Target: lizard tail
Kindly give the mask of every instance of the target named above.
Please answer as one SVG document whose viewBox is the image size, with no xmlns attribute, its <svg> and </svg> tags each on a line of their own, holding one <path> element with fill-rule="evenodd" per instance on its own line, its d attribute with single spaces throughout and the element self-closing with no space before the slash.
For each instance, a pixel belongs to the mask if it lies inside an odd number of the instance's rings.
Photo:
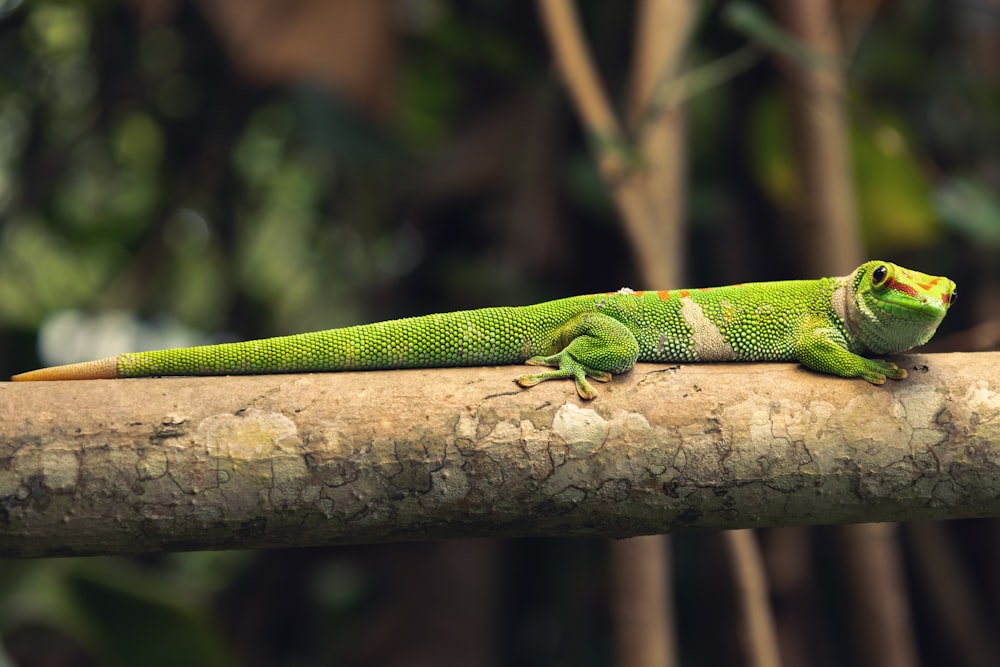
<svg viewBox="0 0 1000 667">
<path fill-rule="evenodd" d="M 11 381 L 47 381 L 70 380 L 103 379 L 114 379 L 119 377 L 118 370 L 118 357 L 109 357 L 103 359 L 44 368 L 19 374 L 12 377 Z"/>
</svg>

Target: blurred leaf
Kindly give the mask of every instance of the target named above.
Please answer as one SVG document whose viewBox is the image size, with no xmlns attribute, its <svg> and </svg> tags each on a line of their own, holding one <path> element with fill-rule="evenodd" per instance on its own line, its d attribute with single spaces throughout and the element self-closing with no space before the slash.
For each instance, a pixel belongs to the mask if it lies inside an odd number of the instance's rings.
<svg viewBox="0 0 1000 667">
<path fill-rule="evenodd" d="M 114 129 L 113 144 L 116 156 L 121 161 L 136 167 L 156 167 L 162 158 L 164 143 L 162 132 L 159 126 L 149 115 L 139 112 L 131 112 L 124 116 Z"/>
<path fill-rule="evenodd" d="M 749 154 L 753 164 L 753 173 L 773 201 L 783 208 L 791 209 L 798 205 L 799 187 L 792 151 L 787 104 L 778 94 L 773 93 L 761 96 L 751 111 L 750 130 L 748 134 L 750 147 Z"/>
<path fill-rule="evenodd" d="M 174 667 L 178 665 L 189 667 L 223 667 L 236 664 L 210 619 L 201 607 L 204 601 L 199 599 L 198 591 L 171 584 L 156 573 L 146 573 L 122 560 L 100 560 L 73 569 L 67 580 L 67 586 L 71 596 L 91 623 L 95 654 L 102 658 L 102 664 L 125 667 L 133 665 Z"/>
<path fill-rule="evenodd" d="M 33 5 L 28 20 L 31 29 L 28 35 L 31 45 L 39 55 L 55 60 L 76 57 L 88 47 L 90 36 L 88 14 L 85 8 L 73 5 L 38 2 Z"/>
<path fill-rule="evenodd" d="M 399 108 L 396 113 L 399 130 L 409 143 L 419 148 L 429 147 L 447 136 L 459 96 L 459 83 L 447 63 L 438 57 L 426 55 L 410 63 L 402 69 L 400 74 L 402 95 L 409 102 Z"/>
<path fill-rule="evenodd" d="M 930 185 L 919 164 L 906 148 L 907 141 L 898 121 L 883 117 L 874 117 L 866 125 L 850 127 L 851 155 L 860 224 L 867 248 L 875 254 L 898 249 L 915 249 L 927 247 L 937 240 L 941 231 L 931 202 Z M 773 93 L 762 97 L 752 112 L 750 139 L 754 172 L 762 186 L 776 204 L 787 211 L 801 210 L 813 204 L 805 201 L 792 149 L 791 123 L 785 98 Z"/>
<path fill-rule="evenodd" d="M 22 4 L 22 0 L 0 0 L 0 19 L 4 18 L 19 8 Z"/>
<path fill-rule="evenodd" d="M 0 629 L 6 634 L 21 624 L 38 624 L 55 628 L 86 647 L 90 633 L 90 623 L 73 602 L 65 586 L 65 576 L 73 561 L 62 559 L 41 559 L 36 561 L 24 560 L 2 561 L 0 581 Z"/>
<path fill-rule="evenodd" d="M 241 137 L 233 150 L 232 157 L 233 168 L 246 180 L 248 186 L 255 189 L 266 186 L 279 171 L 284 160 L 288 141 L 295 127 L 295 116 L 291 109 L 283 105 L 274 104 L 260 107 L 251 116 Z"/>
<path fill-rule="evenodd" d="M 523 70 L 526 65 L 521 44 L 509 34 L 505 33 L 493 26 L 468 20 L 456 14 L 448 14 L 433 24 L 433 29 L 427 33 L 426 37 L 433 48 L 440 54 L 447 57 L 447 61 L 466 67 L 479 64 L 488 70 L 513 74 Z"/>
<path fill-rule="evenodd" d="M 578 203 L 582 209 L 593 213 L 599 218 L 607 218 L 613 214 L 613 205 L 594 162 L 589 153 L 577 153 L 568 158 L 565 170 L 566 187 L 574 201 Z"/>
<path fill-rule="evenodd" d="M 44 625 L 60 631 L 92 648 L 96 639 L 94 625 L 105 612 L 98 611 L 95 617 L 91 604 L 99 597 L 107 597 L 116 605 L 123 597 L 133 610 L 151 607 L 158 608 L 151 616 L 143 613 L 128 624 L 154 624 L 144 634 L 157 635 L 154 616 L 175 614 L 204 626 L 213 633 L 213 621 L 207 614 L 213 598 L 240 577 L 258 556 L 255 551 L 207 551 L 162 554 L 160 568 L 140 568 L 127 558 L 111 557 L 83 558 L 47 558 L 32 560 L 0 560 L 0 632 L 8 633 L 19 625 L 30 624 Z M 158 649 L 159 641 L 154 638 L 147 643 L 150 650 Z M 219 637 L 202 638 L 201 642 L 216 643 Z M 107 635 L 114 636 L 118 629 L 110 628 Z M 132 664 L 148 664 L 144 659 Z M 186 621 L 170 621 L 183 625 Z M 89 602 L 80 604 L 84 597 Z"/>
<path fill-rule="evenodd" d="M 162 74 L 170 72 L 178 68 L 182 61 L 184 50 L 184 40 L 175 30 L 166 26 L 160 26 L 148 31 L 143 35 L 139 47 L 139 65 L 148 72 L 155 74 Z"/>
<path fill-rule="evenodd" d="M 1 643 L 0 646 L 0 667 L 17 667 L 13 661 Z M 2 7 L 0 7 L 0 12 L 2 12 Z"/>
<path fill-rule="evenodd" d="M 204 551 L 167 553 L 162 555 L 164 563 L 175 577 L 183 579 L 207 593 L 221 593 L 254 564 L 260 553 L 249 549 L 236 551 Z"/>
<path fill-rule="evenodd" d="M 895 121 L 884 117 L 876 120 L 875 126 L 851 127 L 851 144 L 855 182 L 862 231 L 868 247 L 876 254 L 891 250 L 924 248 L 933 245 L 939 237 L 941 229 L 933 209 L 930 184 L 920 165 L 907 149 L 907 139 Z"/>
<path fill-rule="evenodd" d="M 947 225 L 973 242 L 996 246 L 1000 246 L 1000 199 L 992 192 L 973 180 L 958 177 L 945 182 L 934 191 L 934 203 L 941 218 Z"/>
<path fill-rule="evenodd" d="M 394 163 L 404 155 L 402 149 L 392 137 L 369 117 L 363 115 L 337 95 L 315 86 L 300 86 L 291 94 L 290 105 L 299 121 L 299 138 L 307 146 L 321 151 L 356 168 L 372 168 Z"/>
<path fill-rule="evenodd" d="M 171 571 L 141 569 L 125 558 L 73 558 L 4 563 L 5 576 L 0 578 L 0 627 L 5 633 L 25 624 L 42 625 L 71 637 L 101 664 L 111 667 L 137 665 L 150 666 L 223 667 L 236 664 L 207 610 L 210 596 L 219 588 L 212 575 L 191 576 L 190 571 L 174 577 Z M 239 566 L 246 558 L 238 554 L 233 557 L 222 557 L 220 563 Z M 228 581 L 224 574 L 219 581 Z"/>
<path fill-rule="evenodd" d="M 9 221 L 0 244 L 0 323 L 29 327 L 37 326 L 48 312 L 89 301 L 105 282 L 110 272 L 121 260 L 114 246 L 107 244 L 95 244 L 84 247 L 74 247 L 63 237 L 55 234 L 34 217 Z"/>
<path fill-rule="evenodd" d="M 531 71 L 522 41 L 490 23 L 471 20 L 461 12 L 448 10 L 443 3 L 422 26 L 422 38 L 400 64 L 400 97 L 406 101 L 395 110 L 396 124 L 404 139 L 417 150 L 427 149 L 451 134 L 462 109 L 461 103 L 478 82 L 463 79 L 467 71 L 475 71 L 478 79 L 492 74 L 507 80 Z"/>
<path fill-rule="evenodd" d="M 182 73 L 174 73 L 165 79 L 160 85 L 156 95 L 156 101 L 158 109 L 171 119 L 183 119 L 192 116 L 198 109 L 202 95 L 202 88 L 200 83 L 194 79 Z"/>
</svg>

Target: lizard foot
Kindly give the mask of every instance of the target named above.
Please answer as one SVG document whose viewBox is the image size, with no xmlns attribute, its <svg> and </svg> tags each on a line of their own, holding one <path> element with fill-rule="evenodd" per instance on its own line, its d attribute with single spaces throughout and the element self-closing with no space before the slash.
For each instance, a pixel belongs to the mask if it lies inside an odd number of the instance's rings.
<svg viewBox="0 0 1000 667">
<path fill-rule="evenodd" d="M 587 375 L 599 382 L 608 382 L 613 378 L 611 373 L 591 368 L 574 360 L 564 352 L 546 357 L 533 357 L 524 362 L 529 365 L 540 366 L 554 366 L 558 369 L 541 373 L 522 375 L 515 380 L 520 387 L 530 387 L 551 379 L 573 378 L 579 395 L 585 400 L 591 400 L 597 397 L 597 392 L 587 380 Z"/>
<path fill-rule="evenodd" d="M 895 380 L 900 380 L 907 377 L 907 371 L 899 367 L 894 363 L 886 361 L 866 359 L 867 363 L 861 372 L 861 377 L 871 383 L 878 385 L 884 384 L 887 378 Z"/>
</svg>

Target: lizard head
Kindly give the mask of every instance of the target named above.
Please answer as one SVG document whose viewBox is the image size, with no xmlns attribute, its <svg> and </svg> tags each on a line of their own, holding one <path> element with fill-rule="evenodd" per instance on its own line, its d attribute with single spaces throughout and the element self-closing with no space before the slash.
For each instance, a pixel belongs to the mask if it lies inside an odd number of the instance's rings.
<svg viewBox="0 0 1000 667">
<path fill-rule="evenodd" d="M 957 296 L 956 284 L 948 278 L 929 275 L 902 267 L 886 261 L 873 260 L 861 265 L 847 279 L 851 296 L 847 300 L 846 324 L 851 332 L 871 351 L 877 354 L 894 354 L 926 343 L 933 335 Z"/>
</svg>

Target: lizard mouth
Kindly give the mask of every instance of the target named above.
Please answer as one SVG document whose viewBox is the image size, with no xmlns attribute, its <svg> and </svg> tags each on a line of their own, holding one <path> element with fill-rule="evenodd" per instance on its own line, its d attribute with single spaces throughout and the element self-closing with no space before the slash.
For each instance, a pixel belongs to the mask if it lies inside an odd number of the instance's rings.
<svg viewBox="0 0 1000 667">
<path fill-rule="evenodd" d="M 921 298 L 917 299 L 910 298 L 898 301 L 893 299 L 879 299 L 878 303 L 881 309 L 889 315 L 901 320 L 930 323 L 942 320 L 948 311 L 948 304 L 936 299 Z"/>
</svg>

